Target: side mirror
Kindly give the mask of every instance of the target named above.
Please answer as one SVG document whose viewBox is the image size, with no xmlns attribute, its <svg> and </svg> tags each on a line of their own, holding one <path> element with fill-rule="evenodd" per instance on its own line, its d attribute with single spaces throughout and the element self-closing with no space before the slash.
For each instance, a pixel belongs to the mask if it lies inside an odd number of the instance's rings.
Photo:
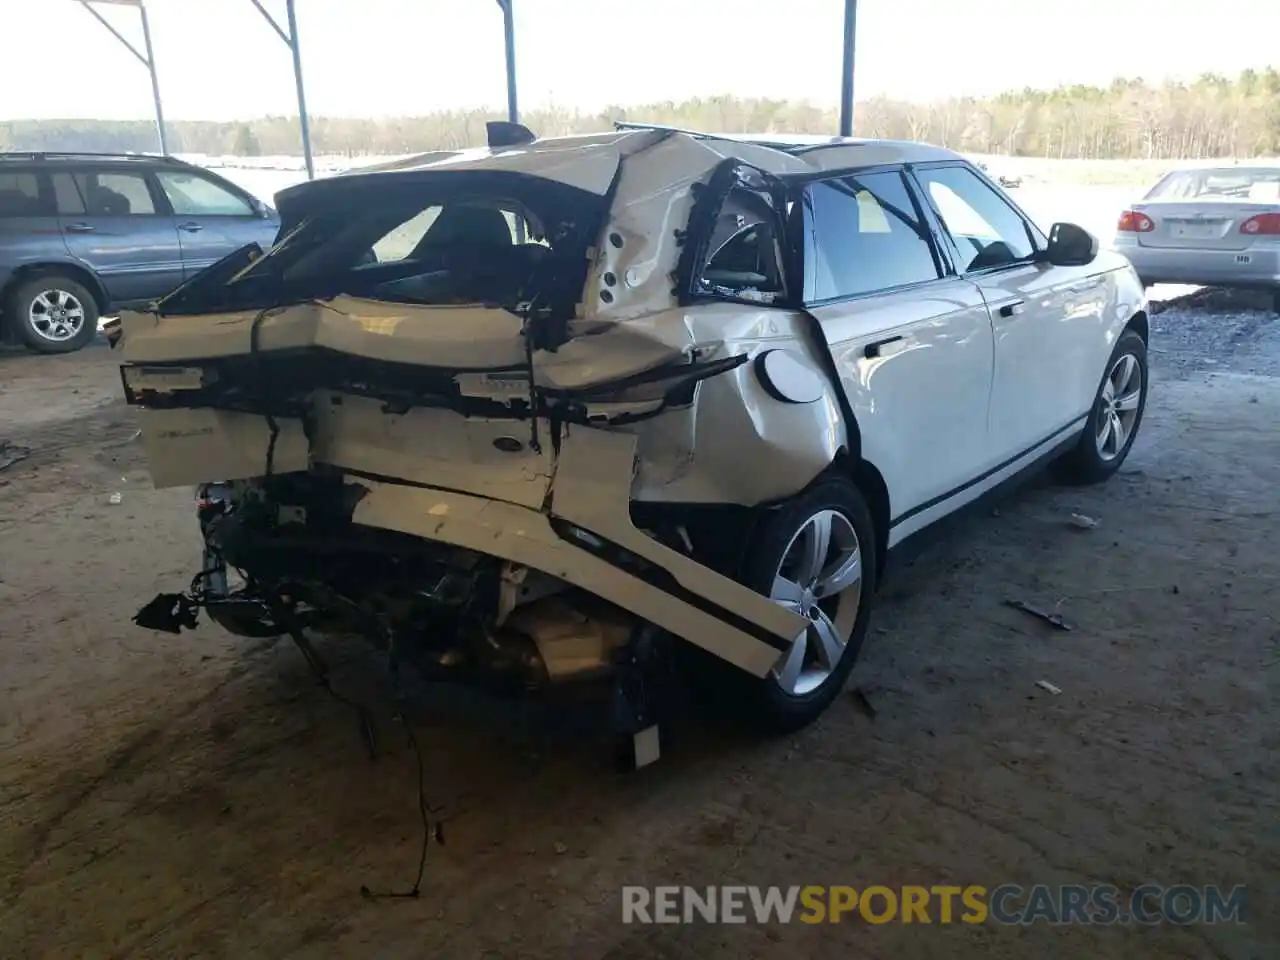
<svg viewBox="0 0 1280 960">
<path fill-rule="evenodd" d="M 1083 266 L 1092 263 L 1097 257 L 1099 250 L 1099 240 L 1081 226 L 1067 222 L 1057 222 L 1050 229 L 1048 246 L 1043 258 L 1052 265 L 1061 266 Z"/>
</svg>

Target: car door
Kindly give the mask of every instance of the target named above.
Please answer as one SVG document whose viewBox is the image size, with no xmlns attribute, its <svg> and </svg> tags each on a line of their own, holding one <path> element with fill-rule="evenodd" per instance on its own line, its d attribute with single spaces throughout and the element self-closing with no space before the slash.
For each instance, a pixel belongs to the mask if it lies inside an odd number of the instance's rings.
<svg viewBox="0 0 1280 960">
<path fill-rule="evenodd" d="M 988 459 L 987 410 L 993 375 L 991 323 L 982 294 L 973 281 L 950 275 L 919 203 L 910 191 L 902 169 L 869 170 L 810 184 L 803 193 L 805 308 L 819 321 L 859 430 L 862 455 L 881 472 L 889 492 L 892 525 L 891 543 L 956 507 Z"/>
<path fill-rule="evenodd" d="M 250 243 L 257 243 L 264 249 L 270 248 L 278 227 L 277 221 L 248 195 L 221 183 L 193 168 L 157 169 L 155 177 L 174 215 L 181 245 L 185 276 L 189 278 L 236 250 Z"/>
<path fill-rule="evenodd" d="M 965 163 L 957 162 L 914 167 L 913 174 L 945 231 L 959 275 L 977 284 L 987 303 L 994 331 L 995 362 L 989 424 L 994 463 L 1034 454 L 1041 447 L 1056 442 L 1081 423 L 1088 412 L 1100 375 L 1096 346 L 1104 337 L 1107 289 L 1103 278 L 1093 267 L 1056 267 L 1041 258 L 1046 241 L 1040 230 L 995 187 Z"/>
<path fill-rule="evenodd" d="M 26 264 L 65 260 L 66 252 L 57 222 L 54 202 L 47 177 L 39 166 L 14 166 L 8 160 L 0 170 L 0 286 L 4 285 L 11 273 Z"/>
<path fill-rule="evenodd" d="M 112 304 L 142 303 L 162 296 L 182 281 L 182 262 L 177 232 L 172 217 L 160 205 L 142 169 L 85 166 L 53 174 L 59 206 L 59 223 L 69 252 L 99 277 Z"/>
</svg>

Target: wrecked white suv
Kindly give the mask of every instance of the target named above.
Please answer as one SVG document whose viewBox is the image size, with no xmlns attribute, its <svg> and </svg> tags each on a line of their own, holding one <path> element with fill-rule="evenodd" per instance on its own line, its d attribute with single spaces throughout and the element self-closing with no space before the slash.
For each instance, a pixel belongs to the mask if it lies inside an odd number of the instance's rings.
<svg viewBox="0 0 1280 960">
<path fill-rule="evenodd" d="M 125 314 L 120 332 L 124 392 L 137 411 L 156 486 L 196 485 L 206 556 L 190 592 L 162 596 L 139 613 L 138 623 L 171 631 L 194 624 L 197 608 L 240 635 L 365 635 L 432 676 L 513 679 L 521 688 L 641 669 L 665 647 L 696 650 L 753 721 L 788 730 L 814 719 L 835 697 L 857 657 L 886 555 L 908 537 L 1018 473 L 1050 460 L 1080 481 L 1100 481 L 1120 467 L 1140 426 L 1147 390 L 1145 300 L 1134 271 L 1079 227 L 1058 223 L 1047 238 L 993 182 L 954 152 L 915 143 L 844 140 L 774 143 L 650 128 L 543 141 L 498 124 L 488 149 L 447 152 L 292 187 L 276 196 L 283 228 L 270 252 L 247 249 L 198 275 L 149 311 Z M 651 729 L 652 711 L 628 680 L 636 729 Z"/>
</svg>

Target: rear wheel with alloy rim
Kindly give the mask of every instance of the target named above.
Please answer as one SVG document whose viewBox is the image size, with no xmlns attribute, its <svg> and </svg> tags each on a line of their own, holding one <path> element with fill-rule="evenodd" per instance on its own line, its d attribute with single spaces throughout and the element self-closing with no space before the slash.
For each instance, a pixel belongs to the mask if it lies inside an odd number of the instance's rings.
<svg viewBox="0 0 1280 960">
<path fill-rule="evenodd" d="M 745 703 L 750 721 L 769 732 L 789 732 L 814 721 L 839 693 L 854 664 L 867 629 L 876 572 L 875 537 L 871 516 L 859 489 L 850 481 L 833 476 L 818 483 L 789 503 L 775 509 L 750 540 L 744 570 L 744 583 L 803 617 L 807 624 L 764 679 L 748 678 Z"/>
<path fill-rule="evenodd" d="M 99 312 L 92 294 L 79 283 L 67 277 L 58 275 L 43 275 L 20 285 L 10 298 L 8 314 L 19 338 L 29 349 L 44 353 L 63 353 L 78 350 L 96 335 Z"/>
<path fill-rule="evenodd" d="M 1098 389 L 1086 426 L 1076 445 L 1055 464 L 1055 471 L 1065 480 L 1078 483 L 1096 483 L 1107 479 L 1118 470 L 1130 451 L 1142 422 L 1148 391 L 1148 373 L 1146 344 L 1138 333 L 1127 329 L 1118 340 Z"/>
</svg>

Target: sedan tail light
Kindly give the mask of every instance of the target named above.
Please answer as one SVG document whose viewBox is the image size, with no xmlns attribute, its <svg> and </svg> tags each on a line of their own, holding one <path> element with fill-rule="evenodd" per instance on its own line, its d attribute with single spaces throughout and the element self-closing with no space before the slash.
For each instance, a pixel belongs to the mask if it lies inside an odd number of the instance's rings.
<svg viewBox="0 0 1280 960">
<path fill-rule="evenodd" d="M 1120 216 L 1116 230 L 1126 232 L 1145 233 L 1153 231 L 1155 227 L 1154 223 L 1146 214 L 1133 210 L 1125 210 Z"/>
<path fill-rule="evenodd" d="M 1280 213 L 1271 212 L 1256 215 L 1244 221 L 1239 228 L 1241 233 L 1249 235 L 1280 235 Z"/>
</svg>

